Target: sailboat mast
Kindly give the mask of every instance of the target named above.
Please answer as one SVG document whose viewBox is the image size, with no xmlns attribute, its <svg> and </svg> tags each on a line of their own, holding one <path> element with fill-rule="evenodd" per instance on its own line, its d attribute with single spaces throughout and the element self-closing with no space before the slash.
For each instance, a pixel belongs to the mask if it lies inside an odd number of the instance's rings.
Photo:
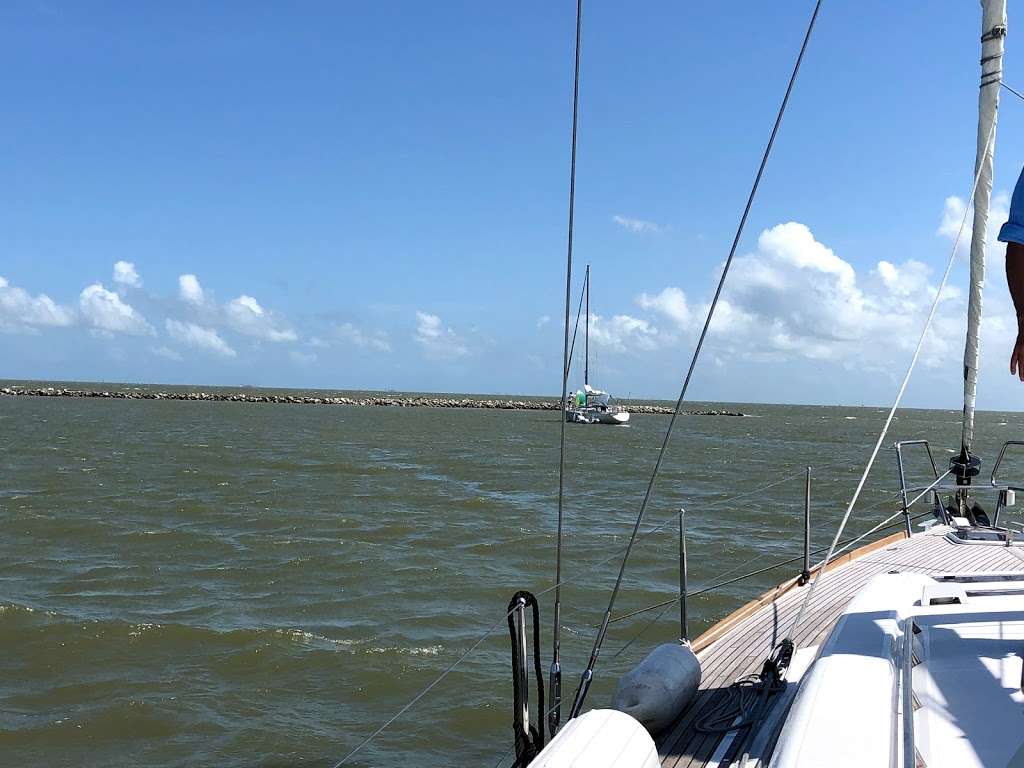
<svg viewBox="0 0 1024 768">
<path fill-rule="evenodd" d="M 961 457 L 965 458 L 969 455 L 974 436 L 974 418 L 979 352 L 979 337 L 982 309 L 982 291 L 984 287 L 986 238 L 993 179 L 993 164 L 996 126 L 1002 70 L 1002 61 L 1006 31 L 1006 0 L 982 0 L 982 50 L 975 172 L 978 178 L 974 201 L 973 225 L 970 252 L 970 278 L 967 331 L 964 358 L 964 402 Z"/>
<path fill-rule="evenodd" d="M 590 272 L 590 266 L 587 264 L 585 275 L 586 316 L 585 335 L 585 360 L 584 381 L 585 387 L 589 382 L 589 314 Z"/>
</svg>

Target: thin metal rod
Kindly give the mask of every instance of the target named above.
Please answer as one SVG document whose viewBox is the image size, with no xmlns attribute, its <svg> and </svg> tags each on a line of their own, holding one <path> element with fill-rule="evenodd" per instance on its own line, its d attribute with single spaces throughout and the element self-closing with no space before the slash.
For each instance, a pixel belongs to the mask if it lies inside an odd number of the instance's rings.
<svg viewBox="0 0 1024 768">
<path fill-rule="evenodd" d="M 563 359 L 561 389 L 562 412 L 560 422 L 559 470 L 557 513 L 557 529 L 554 606 L 553 613 L 553 641 L 552 662 L 549 674 L 550 698 L 552 706 L 549 722 L 549 730 L 553 737 L 556 732 L 560 721 L 561 687 L 560 641 L 561 581 L 562 545 L 564 522 L 565 440 L 565 415 L 568 373 L 569 321 L 571 297 L 575 190 L 581 47 L 582 0 L 577 0 L 573 109 L 567 244 L 564 330 L 563 339 Z"/>
<path fill-rule="evenodd" d="M 590 295 L 590 265 L 588 264 L 586 268 L 585 281 L 586 312 L 585 325 L 585 360 L 584 381 L 585 387 L 589 382 L 589 323 L 590 313 L 589 309 Z"/>
<path fill-rule="evenodd" d="M 688 613 L 687 606 L 688 574 L 687 553 L 685 529 L 685 509 L 681 508 L 679 514 L 679 588 L 681 597 L 680 602 L 680 640 L 688 642 L 689 638 L 688 631 Z"/>
<path fill-rule="evenodd" d="M 582 314 L 585 287 L 581 291 L 578 305 L 577 316 L 575 322 L 571 341 L 569 351 L 568 359 L 566 367 L 566 376 L 568 377 L 570 370 L 574 353 L 575 342 L 577 337 L 579 321 Z"/>
<path fill-rule="evenodd" d="M 570 720 L 580 713 L 592 680 L 594 671 L 622 582 L 631 550 L 637 536 L 669 443 L 673 429 L 677 420 L 727 277 L 785 112 L 823 0 L 817 0 L 776 118 L 726 260 L 678 398 L 668 425 L 635 522 L 601 625 L 596 637 L 587 666 L 580 680 L 570 714 Z"/>
<path fill-rule="evenodd" d="M 802 586 L 808 582 L 810 578 L 810 556 L 811 534 L 811 468 L 809 465 L 806 469 L 804 515 L 804 553 L 803 566 L 798 584 Z"/>
</svg>

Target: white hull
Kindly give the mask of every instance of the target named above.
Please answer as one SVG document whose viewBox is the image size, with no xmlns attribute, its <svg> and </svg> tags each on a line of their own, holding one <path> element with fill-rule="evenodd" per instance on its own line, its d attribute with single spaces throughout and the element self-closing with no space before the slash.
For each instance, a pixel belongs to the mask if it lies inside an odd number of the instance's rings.
<svg viewBox="0 0 1024 768">
<path fill-rule="evenodd" d="M 622 425 L 628 424 L 630 415 L 627 411 L 608 411 L 590 407 L 570 408 L 565 410 L 565 418 L 568 423 L 591 424 Z"/>
</svg>

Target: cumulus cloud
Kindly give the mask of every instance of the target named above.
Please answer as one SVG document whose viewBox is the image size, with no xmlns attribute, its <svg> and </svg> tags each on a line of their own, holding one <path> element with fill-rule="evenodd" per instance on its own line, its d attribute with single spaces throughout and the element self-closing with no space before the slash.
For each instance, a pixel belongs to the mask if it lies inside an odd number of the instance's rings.
<svg viewBox="0 0 1024 768">
<path fill-rule="evenodd" d="M 232 300 L 225 307 L 225 313 L 228 323 L 235 331 L 264 341 L 277 342 L 291 342 L 297 340 L 297 334 L 278 317 L 264 309 L 255 298 L 244 294 Z"/>
<path fill-rule="evenodd" d="M 907 361 L 907 354 L 915 346 L 937 288 L 937 277 L 929 266 L 915 259 L 899 263 L 883 260 L 861 277 L 852 265 L 816 239 L 807 225 L 791 221 L 762 231 L 755 252 L 737 257 L 711 327 L 712 344 L 731 355 L 754 360 L 786 360 L 800 358 L 831 361 L 868 368 L 885 368 Z M 708 304 L 692 305 L 681 289 L 671 286 L 656 294 L 640 294 L 637 305 L 671 321 L 672 334 L 635 324 L 621 324 L 635 335 L 635 342 L 661 345 L 697 334 Z M 932 366 L 954 363 L 962 350 L 964 307 L 963 291 L 948 285 L 940 299 L 940 307 L 923 351 L 922 363 Z"/>
<path fill-rule="evenodd" d="M 31 332 L 40 327 L 52 327 L 69 326 L 75 321 L 72 311 L 59 305 L 43 292 L 33 296 L 23 289 L 12 285 L 4 278 L 0 276 L 0 331 L 9 332 Z"/>
<path fill-rule="evenodd" d="M 202 305 L 205 300 L 205 295 L 197 276 L 193 274 L 181 274 L 178 279 L 178 294 L 180 299 L 187 303 L 195 305 Z"/>
<path fill-rule="evenodd" d="M 218 354 L 227 357 L 236 357 L 236 352 L 214 329 L 203 327 L 194 323 L 167 319 L 165 325 L 168 335 L 174 340 L 182 344 Z"/>
<path fill-rule="evenodd" d="M 154 334 L 155 332 L 151 325 L 131 306 L 122 300 L 118 294 L 105 288 L 101 283 L 95 283 L 82 290 L 79 299 L 79 311 L 86 323 L 97 330 L 108 333 L 122 333 L 136 335 Z"/>
<path fill-rule="evenodd" d="M 654 222 L 620 215 L 615 215 L 611 218 L 614 223 L 631 232 L 638 234 L 654 234 L 662 231 L 662 227 Z"/>
<path fill-rule="evenodd" d="M 641 308 L 658 312 L 668 317 L 681 327 L 686 328 L 691 323 L 691 312 L 684 292 L 680 288 L 669 286 L 656 295 L 641 294 L 637 299 L 637 303 Z"/>
<path fill-rule="evenodd" d="M 416 312 L 417 325 L 414 339 L 421 347 L 425 356 L 434 359 L 455 359 L 469 355 L 469 350 L 460 338 L 452 329 L 445 326 L 439 316 L 421 311 Z"/>
<path fill-rule="evenodd" d="M 905 347 L 917 341 L 912 329 L 918 327 L 936 290 L 927 284 L 928 272 L 922 263 L 912 261 L 898 266 L 885 261 L 879 264 L 870 285 L 860 284 L 853 266 L 815 239 L 808 226 L 791 221 L 761 232 L 756 253 L 737 258 L 726 294 L 728 308 L 719 322 L 713 322 L 712 330 L 720 335 L 738 334 L 752 354 L 833 360 L 842 358 L 867 362 L 891 359 L 893 345 Z"/>
<path fill-rule="evenodd" d="M 142 284 L 142 280 L 136 269 L 134 263 L 122 260 L 115 262 L 113 270 L 113 281 L 120 286 L 139 288 Z"/>
<path fill-rule="evenodd" d="M 650 350 L 656 348 L 661 341 L 658 329 L 648 321 L 621 313 L 607 318 L 591 313 L 590 318 L 590 339 L 593 344 L 610 349 L 615 352 L 624 352 L 630 350 Z"/>
<path fill-rule="evenodd" d="M 347 322 L 335 327 L 335 335 L 341 340 L 359 347 L 373 349 L 383 352 L 391 352 L 391 347 L 386 333 L 382 331 L 366 331 L 351 323 Z"/>
</svg>

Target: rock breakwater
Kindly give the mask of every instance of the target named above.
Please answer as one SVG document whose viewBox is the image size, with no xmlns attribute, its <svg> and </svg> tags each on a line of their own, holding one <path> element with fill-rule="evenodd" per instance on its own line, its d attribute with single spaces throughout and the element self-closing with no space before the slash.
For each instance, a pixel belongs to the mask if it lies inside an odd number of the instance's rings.
<svg viewBox="0 0 1024 768">
<path fill-rule="evenodd" d="M 60 397 L 135 400 L 205 401 L 262 404 L 334 405 L 377 407 L 415 407 L 550 411 L 560 410 L 557 401 L 492 398 L 474 398 L 416 395 L 377 395 L 354 398 L 342 396 L 324 396 L 254 392 L 162 391 L 140 389 L 126 389 L 101 390 L 54 387 L 32 387 L 11 386 L 0 388 L 0 396 Z M 640 404 L 628 404 L 627 409 L 634 414 L 672 414 L 672 409 L 664 406 Z M 716 409 L 684 410 L 685 415 L 732 416 L 744 416 L 738 412 Z"/>
</svg>

